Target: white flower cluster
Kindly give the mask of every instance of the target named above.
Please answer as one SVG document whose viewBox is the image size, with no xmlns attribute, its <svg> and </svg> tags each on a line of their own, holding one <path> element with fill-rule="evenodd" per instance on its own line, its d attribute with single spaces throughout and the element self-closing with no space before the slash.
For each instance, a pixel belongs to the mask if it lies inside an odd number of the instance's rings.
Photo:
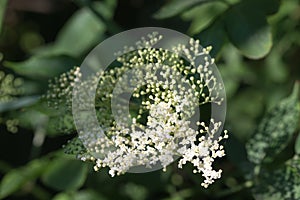
<svg viewBox="0 0 300 200">
<path fill-rule="evenodd" d="M 97 163 L 95 167 L 96 170 L 101 167 L 109 166 L 111 175 L 114 176 L 116 172 L 119 175 L 128 171 L 131 167 L 136 166 L 143 165 L 149 168 L 159 162 L 164 168 L 172 162 L 175 155 L 178 155 L 177 150 L 182 145 L 177 142 L 180 140 L 188 140 L 196 135 L 194 130 L 190 128 L 188 122 L 183 120 L 178 119 L 178 114 L 172 111 L 171 104 L 169 103 L 162 102 L 151 106 L 147 126 L 144 130 L 134 126 L 137 124 L 134 119 L 131 129 L 117 126 L 111 141 L 109 145 L 113 145 L 118 149 L 110 152 L 106 155 L 104 159 L 97 159 Z"/>
<path fill-rule="evenodd" d="M 111 176 L 119 175 L 125 173 L 132 167 L 142 165 L 147 167 L 151 167 L 159 162 L 165 171 L 167 166 L 173 162 L 175 156 L 182 156 L 178 163 L 179 169 L 188 162 L 192 163 L 195 168 L 194 173 L 201 173 L 205 179 L 201 186 L 207 187 L 217 179 L 221 177 L 221 170 L 215 171 L 212 166 L 214 159 L 218 157 L 223 157 L 225 154 L 223 146 L 218 143 L 228 136 L 226 130 L 224 136 L 214 140 L 214 134 L 219 128 L 221 124 L 210 121 L 215 125 L 211 131 L 204 123 L 197 122 L 202 127 L 198 132 L 189 127 L 189 121 L 181 120 L 178 114 L 172 107 L 171 103 L 160 102 L 160 103 L 151 105 L 146 129 L 142 130 L 135 128 L 135 119 L 131 129 L 124 127 L 117 127 L 114 131 L 114 135 L 108 144 L 104 139 L 99 141 L 102 147 L 102 153 L 107 153 L 103 159 L 96 159 L 96 164 L 94 168 L 96 171 L 103 167 L 109 166 L 109 172 Z M 117 148 L 107 152 L 105 149 L 111 148 L 112 145 Z M 208 134 L 206 138 L 204 132 Z"/>
<path fill-rule="evenodd" d="M 79 79 L 81 75 L 80 73 L 80 69 L 79 67 L 75 67 L 75 68 L 66 73 L 63 73 L 60 77 L 56 77 L 54 80 L 50 80 L 48 86 L 49 88 L 46 95 L 44 96 L 48 101 L 48 105 L 57 109 L 61 103 L 62 103 L 69 106 L 70 108 L 72 98 L 71 98 L 75 82 Z"/>
<path fill-rule="evenodd" d="M 119 52 L 117 60 L 122 65 L 94 75 L 101 76 L 97 86 L 95 101 L 83 102 L 79 105 L 84 107 L 86 103 L 95 103 L 99 123 L 105 132 L 106 138 L 101 137 L 97 138 L 94 132 L 79 134 L 79 138 L 83 143 L 88 153 L 79 156 L 82 161 L 90 160 L 95 163 L 94 169 L 97 171 L 105 166 L 110 168 L 109 172 L 111 176 L 123 174 L 138 166 L 149 168 L 159 165 L 165 170 L 168 165 L 179 157 L 178 166 L 180 168 L 189 161 L 195 168 L 193 173 L 201 173 L 204 178 L 202 186 L 207 187 L 221 176 L 221 170 L 215 171 L 212 166 L 215 159 L 226 155 L 220 141 L 228 137 L 227 132 L 222 136 L 218 137 L 223 124 L 213 119 L 202 121 L 198 119 L 201 106 L 205 104 L 221 105 L 224 100 L 223 86 L 216 77 L 212 67 L 214 60 L 210 58 L 209 53 L 211 47 L 203 48 L 199 45 L 199 41 L 191 39 L 187 45 L 179 44 L 170 51 L 152 47 L 163 38 L 155 32 L 149 35 L 147 39 L 143 38 L 137 42 L 135 47 L 125 47 L 123 52 Z M 90 82 L 83 82 L 82 85 L 88 93 Z M 79 78 L 81 73 L 76 71 Z M 65 87 L 63 84 L 60 88 Z"/>
</svg>

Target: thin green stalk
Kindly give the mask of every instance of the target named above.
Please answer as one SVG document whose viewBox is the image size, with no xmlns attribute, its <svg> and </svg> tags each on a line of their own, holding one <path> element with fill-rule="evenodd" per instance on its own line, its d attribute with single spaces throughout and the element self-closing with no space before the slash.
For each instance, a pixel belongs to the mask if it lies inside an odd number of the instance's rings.
<svg viewBox="0 0 300 200">
<path fill-rule="evenodd" d="M 229 189 L 219 192 L 215 197 L 219 199 L 220 198 L 231 195 L 235 193 L 239 192 L 245 189 L 250 188 L 253 186 L 253 182 L 251 181 L 246 181 L 245 183 Z"/>
</svg>

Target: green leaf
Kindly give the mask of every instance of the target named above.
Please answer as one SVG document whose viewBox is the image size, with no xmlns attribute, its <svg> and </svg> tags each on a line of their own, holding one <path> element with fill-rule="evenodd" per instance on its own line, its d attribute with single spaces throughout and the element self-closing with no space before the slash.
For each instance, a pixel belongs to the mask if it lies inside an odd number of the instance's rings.
<svg viewBox="0 0 300 200">
<path fill-rule="evenodd" d="M 197 38 L 199 38 L 202 46 L 212 46 L 213 48 L 210 54 L 211 54 L 211 56 L 215 57 L 219 51 L 220 51 L 223 46 L 225 42 L 225 32 L 224 25 L 220 20 L 216 20 L 209 26 L 204 30 L 195 36 Z"/>
<path fill-rule="evenodd" d="M 281 5 L 281 1 L 279 0 L 266 0 L 262 1 L 260 0 L 256 0 L 257 6 L 259 6 L 260 9 L 263 10 L 266 15 L 272 15 L 278 12 L 279 9 Z"/>
<path fill-rule="evenodd" d="M 20 126 L 24 127 L 28 129 L 35 129 L 38 127 L 40 127 L 45 126 L 45 125 L 48 120 L 48 116 L 45 114 L 37 110 L 35 107 L 39 105 L 40 103 L 39 101 L 38 103 L 28 108 L 22 110 L 17 113 L 19 114 L 15 117 L 20 121 Z"/>
<path fill-rule="evenodd" d="M 147 199 L 147 196 L 149 196 L 147 189 L 145 186 L 133 183 L 126 183 L 128 184 L 124 185 L 124 192 L 130 199 L 135 200 L 143 200 Z M 174 194 L 174 195 L 179 196 L 178 194 Z"/>
<path fill-rule="evenodd" d="M 48 79 L 56 76 L 70 69 L 79 63 L 74 60 L 74 59 L 67 56 L 34 56 L 29 59 L 25 61 L 21 62 L 5 62 L 4 64 L 6 67 L 11 69 L 15 71 L 16 73 L 35 80 L 45 81 L 48 82 Z"/>
<path fill-rule="evenodd" d="M 4 17 L 6 8 L 7 0 L 1 0 L 0 3 L 0 34 L 2 30 L 2 26 L 4 19 L 3 20 Z"/>
<path fill-rule="evenodd" d="M 287 64 L 283 61 L 283 59 L 281 55 L 283 54 L 281 46 L 277 45 L 276 48 L 274 45 L 274 47 L 270 53 L 266 58 L 265 75 L 268 78 L 274 82 L 284 83 L 289 77 L 289 73 Z"/>
<path fill-rule="evenodd" d="M 300 170 L 299 166 L 300 162 L 299 158 L 295 157 L 287 162 L 284 166 L 274 171 L 263 171 L 258 178 L 258 183 L 257 181 L 256 186 L 253 190 L 254 195 L 255 199 L 260 200 L 293 200 L 300 199 Z"/>
<path fill-rule="evenodd" d="M 65 25 L 59 33 L 55 42 L 55 43 L 49 46 L 37 49 L 36 53 L 43 55 L 66 55 L 71 56 L 77 58 L 81 56 L 100 42 L 106 29 L 104 23 L 88 8 L 84 7 L 75 13 Z M 93 8 L 97 11 L 102 14 L 107 18 L 111 17 L 111 13 L 105 6 L 105 5 L 99 2 L 93 3 Z"/>
<path fill-rule="evenodd" d="M 295 153 L 299 155 L 300 155 L 300 134 L 299 132 L 297 139 L 296 138 L 295 149 Z"/>
<path fill-rule="evenodd" d="M 293 21 L 287 16 L 291 15 L 289 14 L 297 11 L 296 10 L 299 4 L 299 2 L 295 0 L 291 0 L 293 1 L 281 1 L 280 4 L 279 11 L 274 15 L 270 17 L 268 21 L 270 22 L 270 24 L 274 25 L 276 24 L 277 26 L 275 26 L 273 27 L 277 29 L 282 27 L 277 24 L 279 23 L 283 23 L 284 20 Z M 279 31 L 275 30 L 277 31 L 275 32 L 281 32 Z"/>
<path fill-rule="evenodd" d="M 188 31 L 191 35 L 198 33 L 204 29 L 206 27 L 220 14 L 228 7 L 223 3 L 221 2 L 214 2 L 212 3 L 205 3 L 207 4 L 197 6 L 187 11 L 182 14 L 182 18 L 187 21 L 191 21 L 191 24 Z"/>
<path fill-rule="evenodd" d="M 18 119 L 20 123 L 20 126 L 30 129 L 34 129 L 38 127 L 42 127 L 45 129 L 48 136 L 54 136 L 66 134 L 73 134 L 76 129 L 73 118 L 71 110 L 68 110 L 64 104 L 59 104 L 57 109 L 48 106 L 44 99 L 42 99 L 31 106 L 21 110 L 14 117 Z"/>
<path fill-rule="evenodd" d="M 159 19 L 163 19 L 172 17 L 179 14 L 185 10 L 186 10 L 197 4 L 202 3 L 209 2 L 212 0 L 186 0 L 188 1 L 182 0 L 173 0 L 164 6 L 158 11 L 154 14 L 154 18 Z"/>
<path fill-rule="evenodd" d="M 227 119 L 230 124 L 232 124 L 232 131 L 239 140 L 244 142 L 247 141 L 250 136 L 253 132 L 257 125 L 255 119 L 260 116 L 263 110 L 263 104 L 261 103 L 263 100 L 263 95 L 254 88 L 249 88 L 237 93 L 231 100 L 228 104 Z"/>
<path fill-rule="evenodd" d="M 270 162 L 274 160 L 275 156 L 279 154 L 287 145 L 292 137 L 294 132 L 298 125 L 299 121 L 299 110 L 298 101 L 299 87 L 299 83 L 296 83 L 294 89 L 293 93 L 287 98 L 278 103 L 275 107 L 268 111 L 265 116 L 260 123 L 255 133 L 252 137 L 248 142 L 246 146 L 249 160 L 256 164 L 260 164 L 263 162 Z"/>
<path fill-rule="evenodd" d="M 44 183 L 45 184 L 50 187 L 57 190 L 75 190 L 81 187 L 84 183 L 87 175 L 88 169 L 86 164 L 81 161 L 75 160 L 68 158 L 59 158 L 52 161 L 44 174 L 43 173 L 42 179 Z"/>
<path fill-rule="evenodd" d="M 248 0 L 247 4 L 248 3 L 251 6 L 263 12 L 267 15 L 272 15 L 278 12 L 280 5 L 281 7 L 280 2 L 281 4 L 280 0 Z"/>
<path fill-rule="evenodd" d="M 253 91 L 249 90 L 241 92 L 236 96 L 234 96 L 234 95 L 238 89 L 240 82 L 244 82 L 248 83 L 254 81 L 252 80 L 256 78 L 254 74 L 248 66 L 246 66 L 242 56 L 232 45 L 228 43 L 224 48 L 227 50 L 222 52 L 222 56 L 224 60 L 225 64 L 219 63 L 218 66 L 220 72 L 226 89 L 226 98 L 228 99 L 232 97 L 235 97 L 231 100 L 236 101 L 244 92 L 244 97 L 246 100 L 245 102 L 239 101 L 241 102 L 239 106 L 241 110 L 245 106 L 241 106 L 241 104 L 247 102 L 247 99 L 253 95 L 254 95 L 253 100 L 256 101 L 256 100 L 260 101 L 261 97 L 258 95 L 258 91 L 256 90 Z M 262 103 L 258 102 L 258 106 Z M 239 115 L 240 112 L 235 113 Z M 234 105 L 236 103 L 235 102 L 232 104 Z M 239 118 L 239 116 L 236 117 Z"/>
<path fill-rule="evenodd" d="M 242 54 L 249 58 L 254 59 L 258 59 L 263 57 L 268 54 L 271 49 L 272 45 L 272 41 L 271 30 L 267 22 L 266 18 L 265 13 L 255 7 L 247 2 L 246 3 L 242 3 L 232 6 L 225 17 L 226 28 L 228 36 L 231 42 L 240 50 Z"/>
<path fill-rule="evenodd" d="M 105 198 L 94 191 L 90 190 L 83 190 L 85 191 L 81 191 L 74 193 L 71 194 L 67 193 L 61 193 L 57 195 L 52 199 L 55 200 L 103 200 L 107 199 Z"/>
<path fill-rule="evenodd" d="M 22 175 L 20 171 L 15 170 L 5 175 L 5 176 L 2 180 L 0 190 L 0 198 L 3 198 L 8 196 L 18 190 L 26 181 L 24 177 Z"/>
<path fill-rule="evenodd" d="M 38 178 L 45 168 L 46 164 L 48 163 L 44 160 L 34 160 L 25 166 L 17 169 L 14 169 L 6 174 L 3 178 L 0 184 L 0 199 L 4 198 L 12 194 L 17 191 L 28 182 Z"/>
<path fill-rule="evenodd" d="M 23 97 L 16 99 L 13 100 L 8 102 L 0 103 L 0 112 L 4 112 L 9 110 L 13 110 L 21 108 L 32 105 L 33 104 L 37 102 L 39 98 L 39 96 L 30 96 L 26 97 Z"/>
</svg>

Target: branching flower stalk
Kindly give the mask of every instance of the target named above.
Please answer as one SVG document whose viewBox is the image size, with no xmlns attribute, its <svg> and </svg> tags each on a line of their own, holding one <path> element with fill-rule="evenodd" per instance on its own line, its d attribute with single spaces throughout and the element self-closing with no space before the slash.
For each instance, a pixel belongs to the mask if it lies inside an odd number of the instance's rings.
<svg viewBox="0 0 300 200">
<path fill-rule="evenodd" d="M 186 163 L 191 163 L 194 167 L 193 173 L 201 173 L 204 178 L 202 186 L 206 188 L 221 176 L 222 170 L 214 170 L 213 165 L 214 160 L 225 155 L 224 149 L 220 142 L 228 137 L 226 130 L 222 136 L 217 136 L 222 127 L 222 123 L 211 118 L 209 121 L 193 120 L 200 106 L 206 104 L 213 104 L 220 105 L 224 100 L 222 94 L 223 86 L 218 81 L 213 72 L 212 67 L 214 60 L 210 58 L 209 54 L 211 47 L 204 48 L 200 47 L 199 41 L 191 39 L 188 45 L 179 44 L 170 51 L 152 47 L 163 38 L 159 34 L 153 33 L 137 42 L 135 47 L 125 47 L 123 51 L 117 53 L 120 66 L 112 67 L 108 70 L 97 73 L 87 81 L 81 82 L 81 86 L 88 92 L 92 85 L 97 85 L 95 107 L 99 123 L 105 132 L 106 138 L 101 137 L 95 138 L 93 133 L 87 133 L 79 134 L 79 138 L 68 144 L 66 149 L 71 153 L 76 153 L 79 158 L 84 161 L 91 161 L 95 163 L 94 167 L 95 172 L 104 167 L 110 167 L 109 174 L 112 176 L 124 174 L 133 167 L 142 166 L 149 168 L 159 164 L 165 170 L 168 165 L 178 158 L 178 167 L 182 168 Z M 64 101 L 66 106 L 71 107 L 72 91 L 74 84 L 81 76 L 79 67 L 63 75 L 50 84 L 50 89 L 47 95 L 47 99 L 55 104 L 55 100 L 60 103 Z M 124 94 L 131 94 L 129 99 L 124 98 Z M 89 103 L 82 100 L 82 107 Z M 196 61 L 201 58 L 200 64 Z M 100 77 L 100 81 L 96 82 Z"/>
</svg>

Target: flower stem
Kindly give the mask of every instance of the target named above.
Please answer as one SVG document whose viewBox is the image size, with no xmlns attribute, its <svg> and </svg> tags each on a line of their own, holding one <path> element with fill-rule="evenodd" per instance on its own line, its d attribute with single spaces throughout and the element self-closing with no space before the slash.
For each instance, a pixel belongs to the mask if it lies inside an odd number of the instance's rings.
<svg viewBox="0 0 300 200">
<path fill-rule="evenodd" d="M 253 182 L 251 181 L 246 181 L 246 182 L 242 184 L 232 188 L 219 192 L 216 196 L 218 198 L 220 198 L 231 195 L 232 194 L 239 192 L 245 189 L 250 188 L 253 186 Z"/>
</svg>

